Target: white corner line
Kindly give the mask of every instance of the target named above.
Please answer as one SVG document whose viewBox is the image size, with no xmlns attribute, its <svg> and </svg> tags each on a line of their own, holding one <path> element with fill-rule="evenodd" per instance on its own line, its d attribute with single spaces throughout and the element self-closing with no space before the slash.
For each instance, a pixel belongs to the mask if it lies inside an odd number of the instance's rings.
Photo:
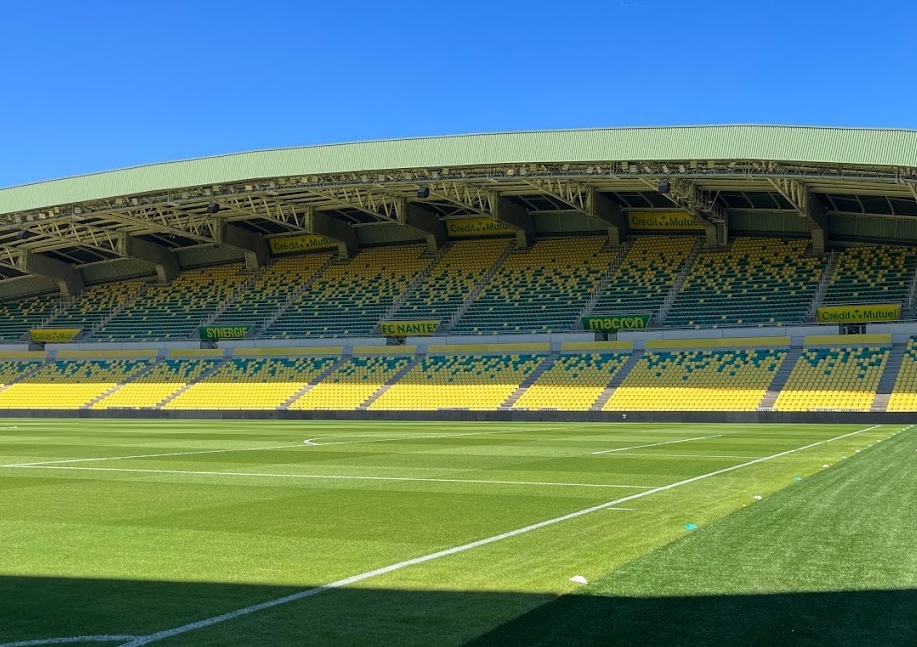
<svg viewBox="0 0 917 647">
<path fill-rule="evenodd" d="M 802 451 L 876 429 L 882 425 L 875 425 L 870 427 L 742 463 L 620 498 L 489 537 L 361 573 L 323 585 L 271 600 L 241 608 L 225 613 L 132 639 L 117 647 L 139 647 L 193 631 L 205 628 L 254 613 L 307 598 L 326 591 L 347 586 L 412 566 L 470 550 L 592 513 L 660 492 L 669 490 L 719 475 Z M 8 644 L 0 647 L 12 647 Z"/>
<path fill-rule="evenodd" d="M 591 452 L 592 455 L 604 454 L 627 451 L 637 449 L 658 446 L 681 443 L 713 438 L 722 437 L 722 433 L 721 434 L 713 435 L 668 441 L 620 448 L 613 449 L 594 452 Z"/>
</svg>

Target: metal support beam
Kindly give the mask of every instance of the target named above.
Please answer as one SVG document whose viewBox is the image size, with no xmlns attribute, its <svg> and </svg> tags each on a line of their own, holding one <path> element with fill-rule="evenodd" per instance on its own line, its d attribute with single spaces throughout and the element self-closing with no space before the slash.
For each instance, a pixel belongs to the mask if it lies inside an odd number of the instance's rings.
<svg viewBox="0 0 917 647">
<path fill-rule="evenodd" d="M 669 185 L 669 190 L 663 194 L 690 215 L 703 226 L 706 237 L 706 247 L 711 248 L 725 245 L 728 241 L 728 217 L 726 211 L 716 203 L 715 197 L 707 192 L 698 189 L 693 181 L 675 178 L 659 178 L 667 181 Z M 659 191 L 659 180 L 644 179 L 644 183 Z"/>
<path fill-rule="evenodd" d="M 165 247 L 127 234 L 122 232 L 120 246 L 122 253 L 126 256 L 147 262 L 153 265 L 160 283 L 168 283 L 178 275 L 180 270 L 177 258 L 173 252 Z"/>
<path fill-rule="evenodd" d="M 223 221 L 217 229 L 215 245 L 226 245 L 242 251 L 244 255 L 246 269 L 253 270 L 266 266 L 269 259 L 268 245 L 264 238 L 258 234 L 238 226 Z"/>
<path fill-rule="evenodd" d="M 58 283 L 62 296 L 69 298 L 74 296 L 84 288 L 84 282 L 79 272 L 73 266 L 51 258 L 37 254 L 29 250 L 23 250 L 19 258 L 19 269 L 23 272 L 45 276 L 54 280 Z"/>
<path fill-rule="evenodd" d="M 337 241 L 340 258 L 347 259 L 355 255 L 359 248 L 356 232 L 352 226 L 325 213 L 309 208 L 305 210 L 304 228 L 307 232 L 319 235 Z"/>
<path fill-rule="evenodd" d="M 445 227 L 436 214 L 426 209 L 419 203 L 407 202 L 400 211 L 398 218 L 399 224 L 421 231 L 426 239 L 428 248 L 432 253 L 441 248 L 446 240 L 446 234 Z"/>
<path fill-rule="evenodd" d="M 620 247 L 622 234 L 627 231 L 627 222 L 620 206 L 591 186 L 586 195 L 586 212 L 589 216 L 601 220 L 607 224 L 610 247 Z"/>
<path fill-rule="evenodd" d="M 790 203 L 800 216 L 808 222 L 811 232 L 814 253 L 820 255 L 825 253 L 827 218 L 826 210 L 806 184 L 797 180 L 782 178 L 775 178 L 767 177 L 768 182 Z"/>
<path fill-rule="evenodd" d="M 498 194 L 495 190 L 489 199 L 494 219 L 516 230 L 517 246 L 524 248 L 530 246 L 534 240 L 534 225 L 533 220 L 527 209 Z"/>
</svg>

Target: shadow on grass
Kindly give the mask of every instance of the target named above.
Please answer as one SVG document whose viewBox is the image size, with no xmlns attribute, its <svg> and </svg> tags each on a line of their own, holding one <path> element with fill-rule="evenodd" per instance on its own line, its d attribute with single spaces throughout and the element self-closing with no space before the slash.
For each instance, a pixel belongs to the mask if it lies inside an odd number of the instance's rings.
<svg viewBox="0 0 917 647">
<path fill-rule="evenodd" d="M 912 647 L 917 644 L 917 590 L 714 596 L 642 599 L 575 594 L 556 599 L 545 595 L 510 593 L 351 589 L 331 591 L 182 634 L 154 645 L 289 645 L 358 646 L 381 645 L 421 647 L 464 645 L 468 647 L 525 646 L 694 646 L 698 645 L 801 646 L 830 645 Z M 294 593 L 304 588 L 243 585 L 20 577 L 0 576 L 0 644 L 18 641 L 94 635 L 146 635 Z M 124 644 L 116 640 L 103 644 Z"/>
</svg>

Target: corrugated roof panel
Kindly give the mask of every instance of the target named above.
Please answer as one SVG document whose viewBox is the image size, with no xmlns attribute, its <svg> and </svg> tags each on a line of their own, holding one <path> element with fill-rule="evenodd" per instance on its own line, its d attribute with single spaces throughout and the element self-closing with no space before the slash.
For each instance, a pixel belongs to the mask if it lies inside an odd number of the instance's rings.
<svg viewBox="0 0 917 647">
<path fill-rule="evenodd" d="M 159 164 L 45 182 L 0 190 L 0 214 L 125 195 L 282 176 L 432 167 L 451 167 L 521 163 L 665 160 L 709 160 L 740 159 L 833 164 L 917 167 L 917 131 L 899 130 L 814 128 L 770 126 L 706 126 L 698 127 L 606 129 L 475 135 L 367 142 L 252 152 Z"/>
</svg>

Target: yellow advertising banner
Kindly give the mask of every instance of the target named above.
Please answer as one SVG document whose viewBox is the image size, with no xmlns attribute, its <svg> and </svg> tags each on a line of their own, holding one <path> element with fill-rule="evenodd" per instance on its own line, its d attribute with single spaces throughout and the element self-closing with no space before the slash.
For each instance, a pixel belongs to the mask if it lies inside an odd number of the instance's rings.
<svg viewBox="0 0 917 647">
<path fill-rule="evenodd" d="M 278 255 L 310 251 L 316 251 L 330 249 L 337 249 L 338 245 L 337 241 L 326 237 L 314 234 L 304 234 L 306 235 L 287 236 L 269 239 L 269 243 L 271 254 Z"/>
<path fill-rule="evenodd" d="M 29 331 L 30 336 L 32 343 L 66 342 L 70 342 L 81 332 L 82 328 L 46 328 L 42 329 L 33 329 Z"/>
<path fill-rule="evenodd" d="M 641 212 L 633 211 L 627 213 L 628 227 L 635 230 L 667 230 L 690 231 L 702 231 L 703 227 L 696 219 L 684 212 Z"/>
<path fill-rule="evenodd" d="M 440 321 L 424 320 L 422 321 L 391 321 L 381 323 L 381 331 L 384 337 L 426 336 L 430 336 L 434 335 L 440 323 Z"/>
<path fill-rule="evenodd" d="M 449 219 L 444 222 L 448 237 L 456 238 L 461 237 L 473 237 L 507 235 L 515 234 L 515 230 L 493 219 L 485 217 L 473 217 L 469 218 Z"/>
<path fill-rule="evenodd" d="M 901 304 L 865 304 L 863 305 L 833 306 L 825 306 L 817 308 L 816 321 L 820 323 L 858 323 L 895 321 L 900 319 Z"/>
</svg>

